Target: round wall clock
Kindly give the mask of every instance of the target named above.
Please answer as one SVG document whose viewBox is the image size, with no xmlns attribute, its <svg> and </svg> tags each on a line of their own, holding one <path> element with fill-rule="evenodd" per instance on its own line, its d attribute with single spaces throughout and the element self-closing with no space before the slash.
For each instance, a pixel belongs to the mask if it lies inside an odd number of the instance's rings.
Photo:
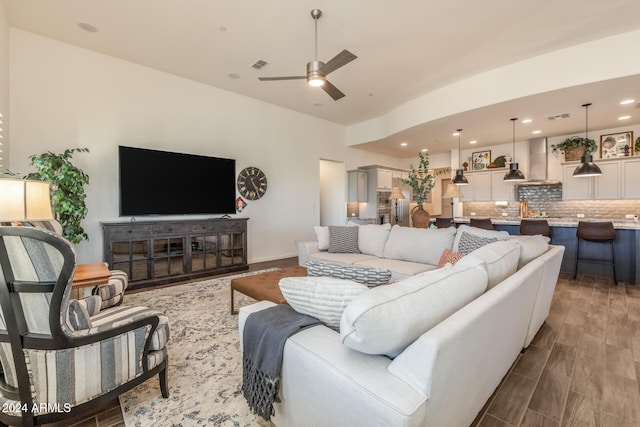
<svg viewBox="0 0 640 427">
<path fill-rule="evenodd" d="M 263 171 L 255 167 L 248 167 L 243 169 L 238 176 L 237 183 L 237 187 L 240 194 L 247 199 L 252 200 L 256 200 L 262 197 L 265 193 L 267 189 L 267 179 Z"/>
</svg>

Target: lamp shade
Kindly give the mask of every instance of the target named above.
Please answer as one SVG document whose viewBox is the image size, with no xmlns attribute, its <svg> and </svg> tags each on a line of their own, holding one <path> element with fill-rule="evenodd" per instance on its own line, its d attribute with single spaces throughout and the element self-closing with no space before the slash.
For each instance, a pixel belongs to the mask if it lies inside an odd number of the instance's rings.
<svg viewBox="0 0 640 427">
<path fill-rule="evenodd" d="M 400 188 L 398 187 L 393 187 L 392 190 L 391 194 L 389 198 L 391 200 L 400 200 L 405 198 Z"/>
<path fill-rule="evenodd" d="M 456 174 L 452 182 L 457 185 L 468 185 L 468 181 L 466 177 L 465 177 L 462 169 L 456 169 Z"/>
<path fill-rule="evenodd" d="M 509 172 L 504 176 L 504 180 L 507 181 L 524 181 L 525 179 L 524 175 L 518 168 L 518 163 L 511 163 Z"/>
<path fill-rule="evenodd" d="M 444 198 L 460 198 L 464 197 L 458 186 L 452 183 L 448 185 L 446 190 L 442 196 Z"/>
<path fill-rule="evenodd" d="M 573 177 L 585 177 L 598 176 L 602 175 L 602 172 L 598 165 L 594 163 L 591 155 L 584 155 L 581 159 L 581 164 L 577 166 L 573 173 Z"/>
<path fill-rule="evenodd" d="M 0 199 L 2 202 L 0 205 L 0 221 L 43 220 L 53 219 L 50 195 L 50 185 L 46 182 L 17 179 L 0 179 Z"/>
</svg>

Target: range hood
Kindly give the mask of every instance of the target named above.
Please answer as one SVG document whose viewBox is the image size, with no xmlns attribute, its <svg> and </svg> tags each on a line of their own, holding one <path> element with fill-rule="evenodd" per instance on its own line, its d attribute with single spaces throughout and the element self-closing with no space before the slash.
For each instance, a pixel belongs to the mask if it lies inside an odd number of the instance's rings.
<svg viewBox="0 0 640 427">
<path fill-rule="evenodd" d="M 527 181 L 521 183 L 520 185 L 532 185 L 555 184 L 559 184 L 560 182 L 556 180 L 548 180 L 548 157 L 547 138 L 545 137 L 529 139 L 529 169 L 527 177 Z"/>
</svg>

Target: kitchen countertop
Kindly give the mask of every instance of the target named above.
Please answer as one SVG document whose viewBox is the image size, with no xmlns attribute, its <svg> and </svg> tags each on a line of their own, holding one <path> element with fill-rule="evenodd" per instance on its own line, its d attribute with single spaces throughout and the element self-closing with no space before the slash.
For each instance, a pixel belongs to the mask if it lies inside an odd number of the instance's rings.
<svg viewBox="0 0 640 427">
<path fill-rule="evenodd" d="M 615 229 L 625 229 L 640 230 L 640 222 L 635 220 L 613 219 L 610 220 L 601 218 L 562 218 L 548 217 L 544 218 L 540 217 L 530 217 L 524 219 L 529 219 L 533 220 L 538 219 L 546 219 L 550 226 L 563 227 L 577 227 L 579 221 L 590 221 L 594 222 L 599 221 L 612 221 Z M 492 223 L 499 225 L 520 225 L 520 219 L 513 217 L 490 217 Z M 456 217 L 454 219 L 456 223 L 468 223 L 472 217 Z M 487 217 L 477 216 L 477 218 L 485 218 Z"/>
</svg>

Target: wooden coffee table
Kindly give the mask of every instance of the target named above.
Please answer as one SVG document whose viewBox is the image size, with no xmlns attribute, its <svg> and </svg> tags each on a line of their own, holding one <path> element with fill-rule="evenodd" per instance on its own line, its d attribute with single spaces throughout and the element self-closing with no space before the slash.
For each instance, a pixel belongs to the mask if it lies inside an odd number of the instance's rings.
<svg viewBox="0 0 640 427">
<path fill-rule="evenodd" d="M 279 280 L 286 277 L 299 277 L 308 275 L 305 267 L 297 266 L 286 268 L 276 271 L 269 272 L 232 279 L 230 287 L 230 304 L 231 314 L 237 314 L 238 312 L 234 306 L 234 290 L 259 301 L 266 300 L 279 304 L 287 304 L 279 288 Z"/>
</svg>

